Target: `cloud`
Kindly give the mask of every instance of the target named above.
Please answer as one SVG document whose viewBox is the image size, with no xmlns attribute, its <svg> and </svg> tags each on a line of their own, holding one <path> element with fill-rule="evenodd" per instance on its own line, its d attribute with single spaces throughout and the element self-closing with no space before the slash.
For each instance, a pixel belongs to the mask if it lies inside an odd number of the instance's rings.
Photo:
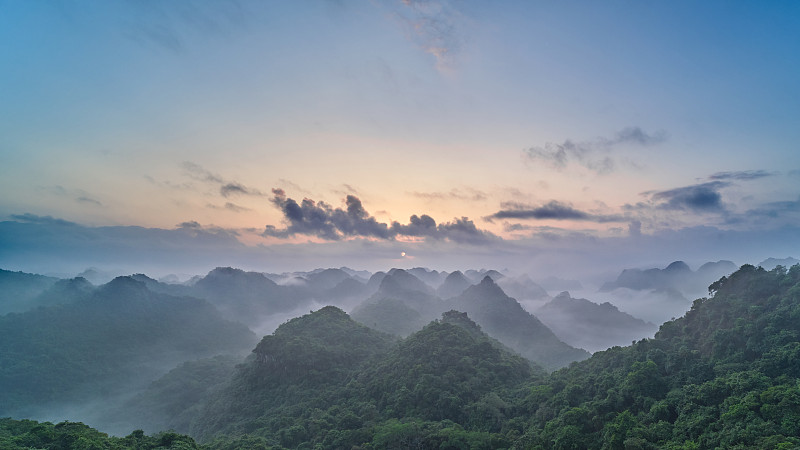
<svg viewBox="0 0 800 450">
<path fill-rule="evenodd" d="M 617 147 L 622 145 L 649 146 L 659 144 L 667 140 L 666 132 L 660 131 L 650 134 L 637 127 L 628 127 L 616 133 L 612 138 L 599 137 L 593 140 L 580 142 L 568 139 L 561 143 L 548 142 L 541 146 L 535 146 L 524 150 L 526 157 L 534 161 L 540 161 L 557 170 L 564 170 L 572 161 L 599 174 L 609 173 L 615 170 L 616 161 L 609 156 L 601 155 L 612 151 Z"/>
<path fill-rule="evenodd" d="M 747 181 L 776 175 L 776 173 L 762 170 L 747 170 L 745 171 L 723 172 L 718 172 L 709 176 L 709 179 L 714 180 L 728 180 Z"/>
<path fill-rule="evenodd" d="M 223 184 L 224 182 L 222 178 L 218 175 L 212 173 L 201 166 L 193 162 L 189 161 L 184 161 L 182 164 L 184 171 L 192 178 L 196 180 L 204 182 L 213 183 Z"/>
<path fill-rule="evenodd" d="M 299 202 L 287 197 L 283 189 L 273 189 L 273 204 L 282 211 L 287 226 L 281 230 L 272 225 L 267 225 L 262 235 L 281 238 L 287 238 L 298 234 L 317 237 L 325 240 L 336 241 L 350 237 L 373 238 L 384 240 L 393 240 L 399 237 L 413 237 L 476 244 L 499 238 L 489 232 L 478 229 L 472 221 L 465 217 L 455 219 L 451 222 L 437 224 L 433 218 L 427 215 L 412 215 L 408 224 L 401 224 L 395 221 L 390 225 L 379 221 L 367 212 L 359 198 L 353 195 L 348 195 L 345 200 L 345 209 L 332 207 L 324 202 L 316 202 L 307 198 Z"/>
<path fill-rule="evenodd" d="M 760 207 L 749 210 L 745 215 L 748 216 L 754 215 L 775 218 L 788 214 L 800 212 L 800 198 L 797 199 L 799 200 L 791 201 L 770 202 L 765 204 Z"/>
<path fill-rule="evenodd" d="M 730 185 L 730 183 L 722 181 L 713 181 L 705 183 L 677 188 L 664 191 L 651 191 L 642 193 L 658 203 L 657 206 L 662 209 L 681 210 L 686 210 L 702 212 L 722 212 L 725 210 L 719 190 Z"/>
<path fill-rule="evenodd" d="M 226 202 L 224 206 L 225 208 L 226 209 L 235 212 L 241 212 L 252 211 L 252 209 L 244 207 L 234 204 L 230 202 Z"/>
<path fill-rule="evenodd" d="M 44 193 L 55 196 L 65 198 L 70 198 L 78 203 L 95 206 L 102 207 L 103 205 L 100 201 L 96 199 L 89 193 L 81 189 L 67 189 L 60 185 L 55 185 L 53 186 L 39 186 L 37 190 Z"/>
<path fill-rule="evenodd" d="M 219 192 L 222 197 L 227 198 L 237 195 L 256 196 L 263 196 L 266 194 L 255 188 L 245 186 L 239 182 L 226 180 L 221 176 L 207 170 L 198 164 L 188 161 L 182 163 L 183 170 L 189 177 L 207 184 L 219 185 Z"/>
<path fill-rule="evenodd" d="M 19 222 L 31 223 L 32 224 L 52 225 L 63 226 L 76 226 L 76 223 L 57 218 L 53 218 L 52 216 L 39 216 L 34 214 L 29 213 L 19 214 L 12 215 L 9 217 Z"/>
<path fill-rule="evenodd" d="M 447 0 L 401 0 L 403 7 L 395 10 L 395 16 L 403 27 L 411 40 L 425 51 L 435 57 L 437 68 L 444 69 L 452 67 L 457 56 L 461 51 L 466 41 L 465 31 L 466 19 L 462 13 Z"/>
<path fill-rule="evenodd" d="M 495 219 L 523 219 L 546 220 L 561 220 L 588 221 L 601 223 L 610 222 L 621 222 L 629 220 L 623 216 L 617 215 L 612 215 L 594 214 L 575 209 L 571 205 L 554 200 L 551 201 L 538 207 L 534 207 L 514 202 L 509 202 L 502 205 L 506 208 L 484 218 L 486 220 L 490 222 Z"/>
<path fill-rule="evenodd" d="M 81 196 L 77 198 L 76 199 L 77 202 L 82 203 L 89 204 L 97 206 L 103 206 L 101 202 L 92 198 L 85 196 Z"/>
<path fill-rule="evenodd" d="M 235 182 L 229 182 L 220 187 L 220 194 L 224 197 L 229 197 L 233 195 L 263 196 L 264 194 L 258 190 L 253 188 L 249 188 Z"/>
<path fill-rule="evenodd" d="M 482 191 L 467 187 L 462 189 L 453 189 L 448 192 L 417 192 L 419 191 L 408 192 L 408 194 L 414 197 L 431 201 L 454 200 L 482 201 L 487 199 L 488 197 L 486 193 Z"/>
</svg>

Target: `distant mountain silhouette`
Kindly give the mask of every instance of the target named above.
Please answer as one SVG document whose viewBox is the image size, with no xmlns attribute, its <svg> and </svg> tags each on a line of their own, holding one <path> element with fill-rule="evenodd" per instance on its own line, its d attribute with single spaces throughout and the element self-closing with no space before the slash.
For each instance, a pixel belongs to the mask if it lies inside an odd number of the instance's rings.
<svg viewBox="0 0 800 450">
<path fill-rule="evenodd" d="M 435 289 L 439 287 L 443 282 L 447 275 L 447 272 L 441 272 L 434 270 L 432 270 L 425 268 L 418 267 L 407 270 L 408 273 L 414 276 L 422 281 L 432 288 Z"/>
<path fill-rule="evenodd" d="M 436 291 L 438 296 L 444 299 L 447 299 L 461 294 L 468 288 L 473 285 L 460 271 L 457 270 L 450 273 Z"/>
<path fill-rule="evenodd" d="M 71 303 L 84 299 L 91 295 L 96 288 L 93 284 L 81 277 L 69 279 L 63 279 L 58 281 L 35 298 L 34 302 L 40 306 L 46 306 Z"/>
<path fill-rule="evenodd" d="M 0 415 L 6 415 L 12 410 L 31 413 L 46 408 L 51 402 L 72 401 L 89 401 L 98 395 L 103 397 L 139 387 L 163 373 L 177 362 L 211 356 L 218 353 L 241 353 L 253 344 L 256 336 L 242 324 L 224 320 L 218 311 L 206 301 L 194 298 L 171 296 L 150 291 L 145 284 L 130 277 L 119 277 L 91 291 L 87 297 L 68 304 L 58 304 L 0 318 L 0 379 L 0 385 L 13 388 L 0 390 Z M 83 279 L 70 283 L 65 283 L 60 287 L 83 289 Z M 6 358 L 13 358 L 13 364 Z"/>
<path fill-rule="evenodd" d="M 632 341 L 651 336 L 657 331 L 657 326 L 620 311 L 617 307 L 609 303 L 598 304 L 582 298 L 572 298 L 568 292 L 563 292 L 535 311 L 537 317 L 544 323 L 562 340 L 568 344 L 594 352 L 616 346 L 629 345 Z"/>
<path fill-rule="evenodd" d="M 190 293 L 195 296 L 206 299 L 217 307 L 228 317 L 242 322 L 249 325 L 258 325 L 263 316 L 290 311 L 310 300 L 307 290 L 285 286 L 280 286 L 261 273 L 245 271 L 228 267 L 221 267 L 213 270 L 193 285 Z"/>
<path fill-rule="evenodd" d="M 0 269 L 0 315 L 6 314 L 10 312 L 23 312 L 39 305 L 33 300 L 47 289 L 56 283 L 59 279 L 57 278 L 21 272 L 14 272 Z"/>
<path fill-rule="evenodd" d="M 558 339 L 552 331 L 534 316 L 524 310 L 516 300 L 506 295 L 488 274 L 479 284 L 469 288 L 460 295 L 448 301 L 448 306 L 456 310 L 466 312 L 486 333 L 525 357 L 551 370 L 565 366 L 574 361 L 585 359 L 590 356 L 588 352 L 572 347 Z"/>
<path fill-rule="evenodd" d="M 709 285 L 723 275 L 731 273 L 737 269 L 736 265 L 729 261 L 719 261 L 715 263 L 707 263 L 700 267 L 697 272 L 693 272 L 683 261 L 675 261 L 663 269 L 654 268 L 645 270 L 637 269 L 624 269 L 614 282 L 607 282 L 600 287 L 600 292 L 609 292 L 619 288 L 626 288 L 638 290 L 676 289 L 685 294 L 704 293 Z"/>
<path fill-rule="evenodd" d="M 788 268 L 797 264 L 800 264 L 800 260 L 790 257 L 780 259 L 771 257 L 765 260 L 757 265 L 760 266 L 768 270 L 772 269 L 779 265 Z"/>
<path fill-rule="evenodd" d="M 548 294 L 546 290 L 536 283 L 527 275 L 523 275 L 518 277 L 504 277 L 494 281 L 501 287 L 506 294 L 518 300 L 530 300 L 543 299 L 548 297 Z"/>
<path fill-rule="evenodd" d="M 444 308 L 443 303 L 434 293 L 432 288 L 403 269 L 391 269 L 381 280 L 377 292 L 370 297 L 352 311 L 353 319 L 381 331 L 404 336 L 418 330 L 425 324 L 440 314 Z"/>
</svg>

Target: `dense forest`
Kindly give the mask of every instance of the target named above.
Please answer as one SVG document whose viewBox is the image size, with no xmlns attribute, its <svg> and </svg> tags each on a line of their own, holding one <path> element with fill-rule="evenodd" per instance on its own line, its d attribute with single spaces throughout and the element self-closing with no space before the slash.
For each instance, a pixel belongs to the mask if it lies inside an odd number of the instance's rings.
<svg viewBox="0 0 800 450">
<path fill-rule="evenodd" d="M 0 421 L 0 448 L 205 448 L 209 449 L 294 448 L 390 449 L 394 448 L 469 449 L 530 448 L 537 449 L 796 448 L 800 443 L 800 265 L 767 269 L 747 265 L 709 285 L 709 297 L 697 299 L 683 317 L 664 323 L 654 337 L 596 352 L 589 358 L 552 372 L 521 356 L 474 321 L 469 312 L 451 310 L 403 338 L 359 324 L 338 307 L 328 306 L 288 321 L 257 343 L 246 359 L 219 357 L 183 363 L 116 410 L 116 417 L 146 431 L 129 431 L 116 438 L 77 422 L 50 423 L 8 419 Z M 473 288 L 473 293 L 500 289 L 487 279 Z M 126 287 L 141 290 L 141 285 L 126 281 Z"/>
</svg>

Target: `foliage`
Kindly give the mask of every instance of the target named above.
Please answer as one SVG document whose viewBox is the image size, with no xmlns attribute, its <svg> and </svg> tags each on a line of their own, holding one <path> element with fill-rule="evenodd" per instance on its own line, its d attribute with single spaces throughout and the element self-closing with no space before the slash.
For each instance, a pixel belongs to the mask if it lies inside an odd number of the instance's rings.
<svg viewBox="0 0 800 450">
<path fill-rule="evenodd" d="M 0 420 L 0 448 L 7 450 L 47 449 L 51 450 L 120 450 L 125 449 L 148 450 L 191 450 L 200 448 L 191 437 L 170 432 L 163 432 L 148 437 L 140 429 L 123 438 L 109 436 L 80 422 L 62 422 L 54 425 L 48 422 L 38 422 L 30 420 L 16 420 L 5 418 Z"/>
<path fill-rule="evenodd" d="M 217 353 L 242 351 L 254 341 L 254 335 L 243 325 L 225 321 L 213 307 L 205 301 L 186 297 L 174 297 L 151 292 L 141 283 L 126 277 L 120 277 L 74 303 L 40 308 L 18 314 L 14 313 L 0 317 L 0 394 L 0 414 L 58 401 L 83 401 L 92 396 L 106 396 L 142 379 L 155 378 L 167 366 L 173 366 L 178 361 L 210 356 Z"/>
</svg>

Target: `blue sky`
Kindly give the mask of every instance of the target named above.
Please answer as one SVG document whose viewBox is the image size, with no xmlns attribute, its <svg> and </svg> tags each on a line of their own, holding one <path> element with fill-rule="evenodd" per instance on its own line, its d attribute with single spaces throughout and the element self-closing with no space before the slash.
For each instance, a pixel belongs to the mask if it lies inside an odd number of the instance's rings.
<svg viewBox="0 0 800 450">
<path fill-rule="evenodd" d="M 17 270 L 60 271 L 95 263 L 146 272 L 147 249 L 171 248 L 172 256 L 158 271 L 188 271 L 225 264 L 261 270 L 299 269 L 343 263 L 374 270 L 411 264 L 454 268 L 504 265 L 524 271 L 563 270 L 548 264 L 556 253 L 591 263 L 609 257 L 622 267 L 682 260 L 701 261 L 728 258 L 740 263 L 800 254 L 800 125 L 800 6 L 795 2 L 622 2 L 336 1 L 280 2 L 0 1 L 0 218 L 3 231 L 0 266 Z M 69 226 L 61 246 L 36 235 L 46 227 Z M 138 252 L 108 251 L 108 239 Z"/>
</svg>

